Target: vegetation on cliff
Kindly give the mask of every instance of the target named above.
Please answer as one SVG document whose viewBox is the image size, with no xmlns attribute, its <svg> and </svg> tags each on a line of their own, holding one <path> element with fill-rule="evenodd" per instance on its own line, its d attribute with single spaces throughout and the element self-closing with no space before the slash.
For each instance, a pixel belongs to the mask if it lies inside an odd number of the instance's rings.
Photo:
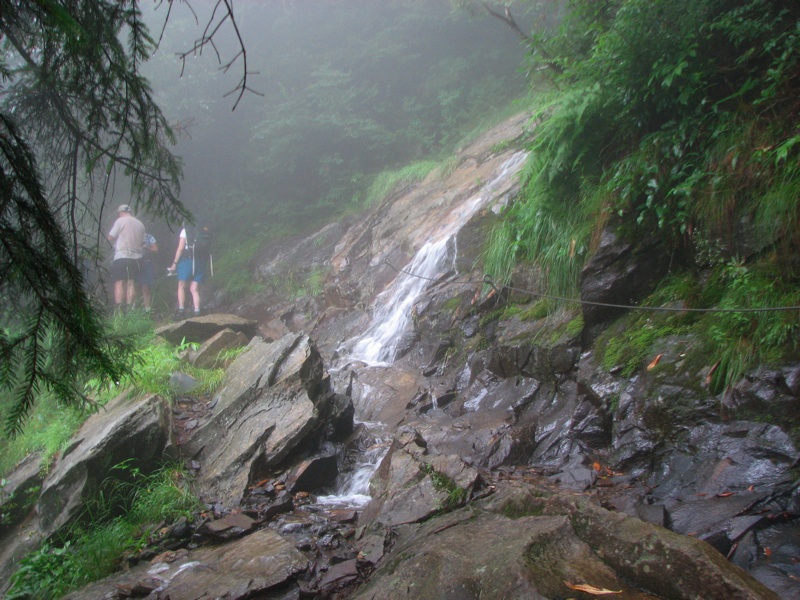
<svg viewBox="0 0 800 600">
<path fill-rule="evenodd" d="M 530 72 L 546 73 L 552 90 L 539 98 L 538 123 L 529 164 L 523 176 L 523 195 L 492 234 L 487 255 L 487 271 L 507 282 L 516 263 L 533 265 L 541 275 L 541 284 L 550 294 L 577 296 L 581 266 L 605 227 L 612 227 L 627 239 L 661 236 L 673 253 L 673 272 L 682 285 L 665 281 L 673 296 L 665 299 L 696 308 L 755 309 L 800 304 L 797 263 L 800 180 L 800 134 L 796 126 L 800 109 L 798 76 L 800 5 L 790 0 L 698 0 L 618 0 L 599 2 L 576 0 L 557 29 L 537 34 L 531 41 Z M 711 354 L 720 360 L 712 378 L 717 390 L 735 381 L 746 368 L 793 348 L 796 328 L 795 312 L 721 313 L 701 320 Z"/>
</svg>

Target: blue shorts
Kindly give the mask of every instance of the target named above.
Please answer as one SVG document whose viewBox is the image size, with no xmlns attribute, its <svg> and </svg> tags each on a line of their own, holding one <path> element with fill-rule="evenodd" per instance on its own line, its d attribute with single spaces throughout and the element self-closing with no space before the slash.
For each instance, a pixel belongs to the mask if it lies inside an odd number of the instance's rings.
<svg viewBox="0 0 800 600">
<path fill-rule="evenodd" d="M 155 280 L 155 268 L 152 260 L 146 259 L 141 259 L 139 264 L 140 272 L 140 283 L 144 286 L 153 287 Z"/>
<path fill-rule="evenodd" d="M 189 258 L 181 258 L 181 259 L 177 266 L 177 276 L 180 281 L 193 281 L 198 283 L 202 282 L 205 277 L 205 272 L 206 270 L 204 261 L 197 261 L 194 265 L 194 274 L 192 273 L 193 269 L 193 261 Z"/>
</svg>

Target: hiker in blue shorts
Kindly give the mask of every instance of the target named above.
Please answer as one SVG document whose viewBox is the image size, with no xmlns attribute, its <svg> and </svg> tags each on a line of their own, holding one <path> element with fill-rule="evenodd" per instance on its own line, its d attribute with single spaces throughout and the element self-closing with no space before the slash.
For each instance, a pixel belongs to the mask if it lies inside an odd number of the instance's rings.
<svg viewBox="0 0 800 600">
<path fill-rule="evenodd" d="M 205 261 L 194 259 L 193 244 L 189 242 L 189 238 L 185 225 L 181 231 L 173 265 L 167 269 L 171 272 L 177 272 L 178 282 L 177 294 L 178 304 L 176 318 L 182 319 L 186 317 L 185 303 L 186 297 L 186 287 L 188 282 L 193 304 L 193 316 L 200 316 L 200 299 L 199 284 L 204 280 L 206 272 Z"/>
</svg>

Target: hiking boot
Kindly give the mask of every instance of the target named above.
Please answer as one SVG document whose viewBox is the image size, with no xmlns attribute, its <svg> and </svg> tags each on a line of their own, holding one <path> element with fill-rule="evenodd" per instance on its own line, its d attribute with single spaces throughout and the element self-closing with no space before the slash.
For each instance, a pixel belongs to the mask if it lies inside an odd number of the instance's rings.
<svg viewBox="0 0 800 600">
<path fill-rule="evenodd" d="M 184 309 L 177 309 L 174 315 L 174 320 L 178 321 L 187 319 L 186 318 L 186 314 Z"/>
</svg>

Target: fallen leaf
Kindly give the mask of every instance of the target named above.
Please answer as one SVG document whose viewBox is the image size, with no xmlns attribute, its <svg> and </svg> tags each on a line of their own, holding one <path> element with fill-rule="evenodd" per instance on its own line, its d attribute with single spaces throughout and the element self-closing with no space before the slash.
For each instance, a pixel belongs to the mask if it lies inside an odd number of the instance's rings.
<svg viewBox="0 0 800 600">
<path fill-rule="evenodd" d="M 733 555 L 738 547 L 738 542 L 735 542 L 731 547 L 731 548 L 727 555 L 727 558 L 730 559 Z"/>
<path fill-rule="evenodd" d="M 729 492 L 724 492 L 716 494 L 717 497 L 721 498 L 725 498 L 733 495 L 734 493 L 735 492 L 727 491 Z"/>
<path fill-rule="evenodd" d="M 772 552 L 771 548 L 767 547 L 765 547 L 763 551 L 765 556 L 768 558 L 771 557 L 772 553 Z"/>
<path fill-rule="evenodd" d="M 663 354 L 659 354 L 648 364 L 647 369 L 648 371 L 653 369 L 660 361 L 663 356 Z"/>
<path fill-rule="evenodd" d="M 711 368 L 709 372 L 706 377 L 705 381 L 706 385 L 709 385 L 715 372 L 718 368 L 720 366 L 721 362 L 719 359 Z"/>
<path fill-rule="evenodd" d="M 581 591 L 592 594 L 597 595 L 604 595 L 621 594 L 623 590 L 616 591 L 600 588 L 587 584 L 572 584 L 564 580 L 564 584 L 569 588 L 576 591 Z"/>
<path fill-rule="evenodd" d="M 747 491 L 752 492 L 754 491 L 754 485 L 752 485 L 747 488 Z"/>
<path fill-rule="evenodd" d="M 593 470 L 597 472 L 601 471 L 602 467 L 599 462 L 594 462 L 592 466 L 593 466 Z"/>
</svg>

